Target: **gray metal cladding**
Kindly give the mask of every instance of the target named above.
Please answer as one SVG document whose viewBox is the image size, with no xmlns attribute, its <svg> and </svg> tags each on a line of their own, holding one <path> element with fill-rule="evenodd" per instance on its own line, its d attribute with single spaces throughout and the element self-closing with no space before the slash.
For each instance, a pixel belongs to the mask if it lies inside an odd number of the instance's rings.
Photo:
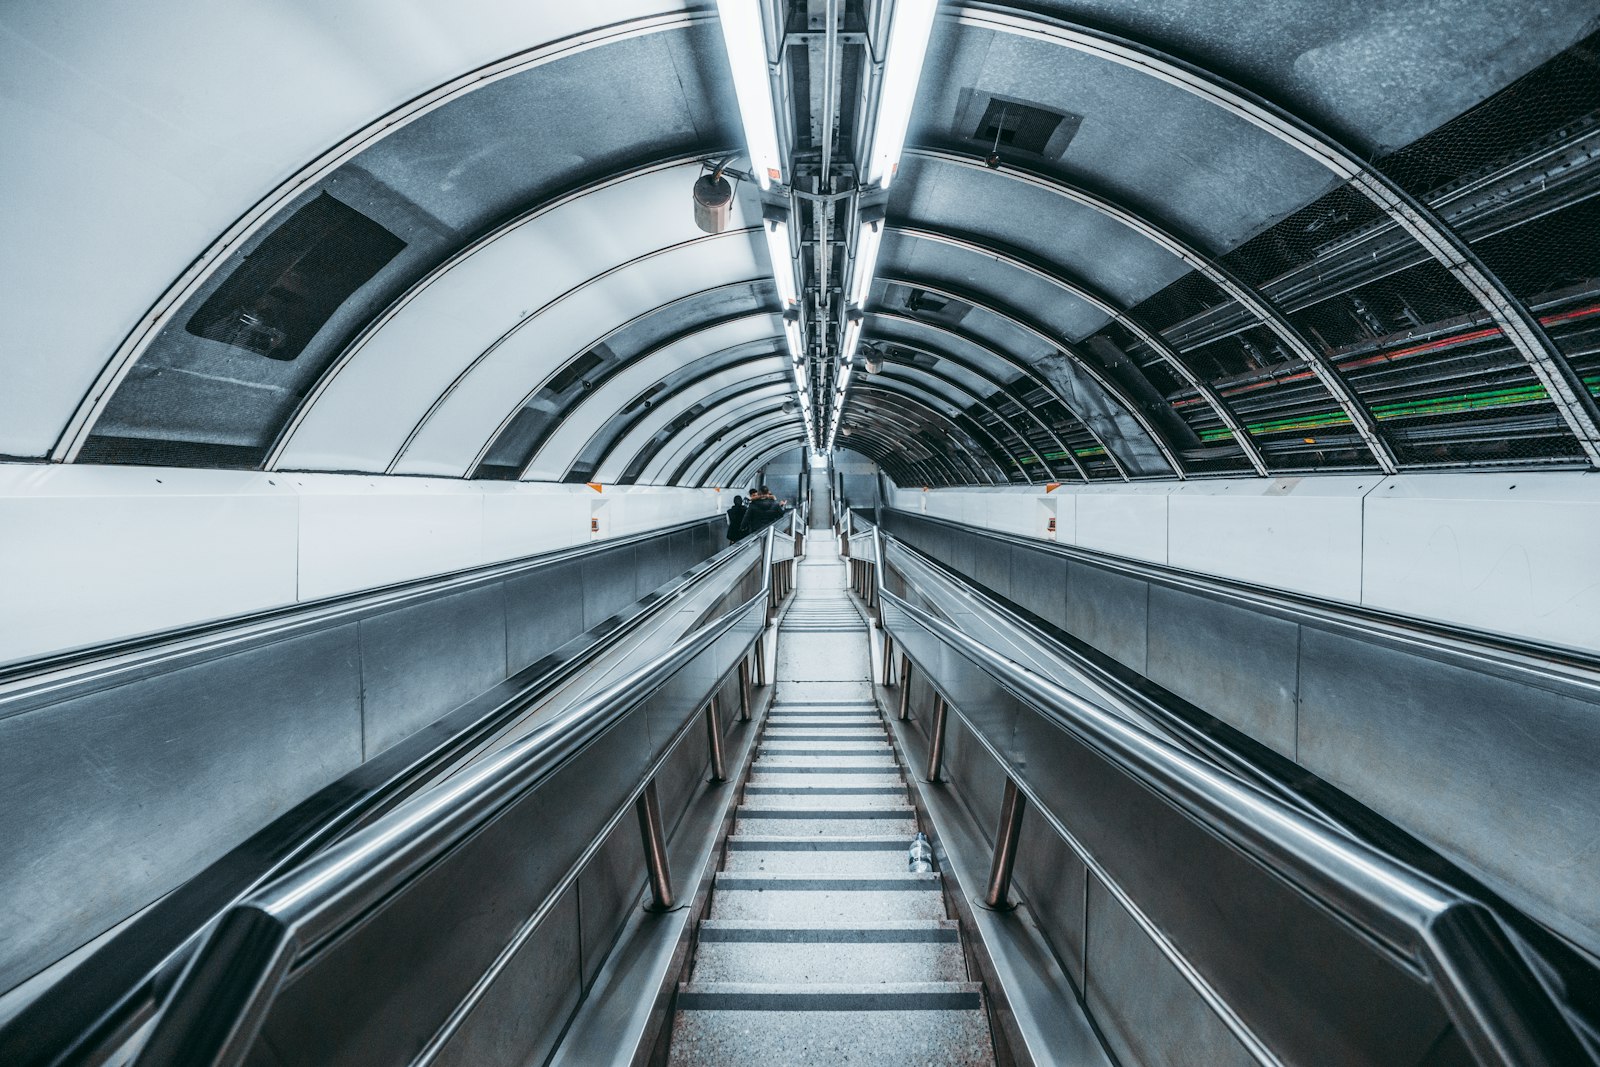
<svg viewBox="0 0 1600 1067">
<path fill-rule="evenodd" d="M 1592 846 L 1596 827 L 1600 827 L 1600 798 L 1593 754 L 1600 749 L 1600 694 L 1588 685 L 1534 687 L 1454 662 L 1375 645 L 1360 636 L 1302 627 L 1299 762 L 1431 843 L 1548 925 L 1593 948 L 1600 943 L 1600 852 Z"/>
<path fill-rule="evenodd" d="M 580 998 L 584 985 L 580 975 L 579 910 L 580 886 L 572 886 L 556 902 L 529 937 L 517 947 L 485 993 L 443 1045 L 433 1063 L 453 1067 L 476 1067 L 483 1064 L 542 1063 L 554 1048 Z"/>
<path fill-rule="evenodd" d="M 362 762 L 361 666 L 355 624 L 307 635 L 0 718 L 0 895 L 8 917 L 0 925 L 0 990 L 10 988 L 162 895 L 272 819 Z"/>
<path fill-rule="evenodd" d="M 1289 759 L 1296 759 L 1300 628 L 1295 622 L 1153 584 L 1149 591 L 1146 676 L 1176 695 L 1204 707 L 1225 710 L 1227 722 Z"/>
<path fill-rule="evenodd" d="M 947 25 L 935 41 L 947 76 L 931 81 L 919 99 L 920 129 L 913 139 L 924 144 L 945 144 L 982 156 L 991 147 L 974 139 L 969 116 L 961 107 L 962 90 L 968 88 L 1082 118 L 1065 154 L 1047 169 L 1070 178 L 1086 177 L 1127 204 L 1151 207 L 1213 250 L 1226 251 L 1334 186 L 1336 178 L 1319 164 L 1250 123 L 1138 69 L 1014 34 Z M 1114 259 L 1123 253 L 1120 244 L 1107 250 Z M 1037 156 L 1023 157 L 1038 166 Z"/>
<path fill-rule="evenodd" d="M 1061 964 L 1077 989 L 1085 989 L 1086 901 L 1088 870 L 1084 863 L 1047 821 L 1024 814 L 1014 876 L 1031 914 L 1044 932 Z"/>
<path fill-rule="evenodd" d="M 361 637 L 363 759 L 368 759 L 507 677 L 506 620 L 503 582 L 369 617 L 359 622 Z"/>
<path fill-rule="evenodd" d="M 1142 953 L 1117 944 L 1117 931 L 1091 906 L 1088 915 L 1086 985 L 1092 1010 L 1103 1008 L 1093 997 L 1098 983 L 1116 997 L 1130 992 L 1123 983 L 1152 982 L 1143 1003 L 1135 996 L 1123 1008 L 1139 1012 L 1125 1023 L 1152 1026 L 1141 1040 L 1198 1054 L 1171 1062 L 1206 1062 L 1214 1037 L 1192 1046 L 1197 1033 L 1231 1034 L 1233 1027 L 1192 1027 L 1208 990 L 1238 1019 L 1238 1026 L 1289 1062 L 1388 1065 L 1420 1062 L 1447 1027 L 1443 1011 L 1430 988 L 1373 950 L 1369 942 L 1077 740 L 1069 732 L 1015 700 L 979 668 L 889 609 L 888 626 L 948 695 L 957 714 L 997 749 L 1009 772 L 1032 794 L 1028 818 L 1051 817 L 1062 825 L 1144 917 Z M 1189 990 L 1162 981 L 1180 976 L 1140 962 L 1159 955 L 1171 970 L 1171 957 L 1150 939 L 1158 935 L 1199 979 L 1181 978 Z M 1164 1023 L 1154 1012 L 1162 1002 L 1183 1007 Z M 959 792 L 961 768 L 947 761 L 946 766 Z M 1142 1042 L 1123 1048 L 1143 1056 Z"/>
<path fill-rule="evenodd" d="M 1083 995 L 1099 1029 L 1121 1063 L 1166 1067 L 1202 1063 L 1212 1067 L 1254 1067 L 1259 1062 L 1243 1045 L 1097 877 L 1088 876 L 1085 924 L 1093 935 L 1088 942 Z"/>
<path fill-rule="evenodd" d="M 0 703 L 0 892 L 21 919 L 0 925 L 0 990 L 10 988 L 155 900 L 297 803 L 377 753 L 501 682 L 719 549 L 711 521 L 639 544 L 606 546 L 575 559 L 561 559 L 431 597 L 420 597 L 334 625 L 325 624 L 202 657 L 157 658 L 132 680 L 103 689 L 88 683 L 47 698 L 25 695 Z M 642 591 L 640 573 L 660 579 Z"/>
<path fill-rule="evenodd" d="M 504 584 L 507 667 L 508 675 L 533 663 L 584 630 L 585 602 L 582 561 L 572 561 L 558 564 L 508 579 Z M 702 552 L 699 559 L 710 554 Z"/>
<path fill-rule="evenodd" d="M 1388 640 L 1356 617 L 1344 625 L 1319 625 L 1285 606 L 1209 597 L 1158 580 L 1160 568 L 1137 566 L 1150 580 L 1090 561 L 1080 549 L 1067 558 L 1048 545 L 1017 544 L 904 512 L 885 512 L 886 529 L 984 583 L 975 561 L 1002 546 L 1037 565 L 1039 579 L 1027 592 L 1041 607 L 1064 603 L 1062 613 L 1035 612 L 1082 641 L 1317 775 L 1458 863 L 1518 907 L 1582 945 L 1600 946 L 1600 856 L 1589 846 L 1600 812 L 1592 764 L 1584 755 L 1600 748 L 1600 688 L 1593 674 L 1542 672 L 1488 650 Z M 1041 593 L 1061 563 L 1067 562 L 1067 585 Z"/>
<path fill-rule="evenodd" d="M 1600 18 L 1587 0 L 1558 0 L 1541 6 L 1537 19 L 1523 18 L 1527 8 L 1514 0 L 1454 0 L 1425 6 L 1390 0 L 1335 6 L 1312 0 L 1291 0 L 1270 5 L 1220 5 L 1211 0 L 1169 0 L 1157 6 L 1131 5 L 1114 0 L 1041 0 L 1033 6 L 1060 18 L 1081 21 L 1142 40 L 1156 40 L 1241 83 L 1256 87 L 1290 110 L 1347 137 L 1362 152 L 1375 155 L 1401 146 L 1458 114 L 1594 29 Z"/>
<path fill-rule="evenodd" d="M 1061 624 L 1065 630 L 1136 672 L 1143 673 L 1146 667 L 1148 645 L 1148 584 L 1140 579 L 1073 560 L 1069 567 L 1071 595 L 1067 600 L 1065 617 Z"/>
<path fill-rule="evenodd" d="M 277 996 L 261 1038 L 289 1062 L 336 1065 L 410 1061 L 554 892 L 614 812 L 610 799 L 621 781 L 637 779 L 651 755 L 638 711 L 603 734 L 580 759 L 559 771 L 544 787 L 522 798 L 340 940 L 336 947 L 312 958 Z"/>
</svg>

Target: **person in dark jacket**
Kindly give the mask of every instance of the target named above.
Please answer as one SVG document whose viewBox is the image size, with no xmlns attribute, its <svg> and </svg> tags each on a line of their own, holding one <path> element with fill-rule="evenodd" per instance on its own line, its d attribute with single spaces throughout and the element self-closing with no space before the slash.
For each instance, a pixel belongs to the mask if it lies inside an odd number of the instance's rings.
<svg viewBox="0 0 1600 1067">
<path fill-rule="evenodd" d="M 744 498 L 736 495 L 732 506 L 728 509 L 727 516 L 728 523 L 727 532 L 727 537 L 730 542 L 738 541 L 743 535 L 746 522 L 747 508 Z"/>
<path fill-rule="evenodd" d="M 773 495 L 766 486 L 762 486 L 751 495 L 748 508 L 745 516 L 743 529 L 746 534 L 752 533 L 778 520 L 784 513 L 784 507 Z"/>
</svg>

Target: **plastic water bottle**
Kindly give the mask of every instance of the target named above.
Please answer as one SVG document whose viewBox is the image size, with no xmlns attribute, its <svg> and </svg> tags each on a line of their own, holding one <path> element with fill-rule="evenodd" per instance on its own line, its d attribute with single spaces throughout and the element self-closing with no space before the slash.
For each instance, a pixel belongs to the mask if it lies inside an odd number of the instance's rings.
<svg viewBox="0 0 1600 1067">
<path fill-rule="evenodd" d="M 908 851 L 908 870 L 913 873 L 928 873 L 934 870 L 932 849 L 927 837 L 923 832 L 918 832 Z"/>
</svg>

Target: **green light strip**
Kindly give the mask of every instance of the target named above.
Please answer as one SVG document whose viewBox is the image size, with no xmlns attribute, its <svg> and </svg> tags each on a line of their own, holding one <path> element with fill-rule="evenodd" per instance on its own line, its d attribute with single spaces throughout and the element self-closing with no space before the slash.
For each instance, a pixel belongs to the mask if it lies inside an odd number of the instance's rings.
<svg viewBox="0 0 1600 1067">
<path fill-rule="evenodd" d="M 1373 406 L 1372 413 L 1376 420 L 1447 414 L 1548 401 L 1548 395 L 1542 386 L 1532 385 L 1467 393 L 1415 401 L 1401 401 Z M 1250 434 L 1291 432 L 1349 424 L 1349 418 L 1341 412 L 1327 412 L 1309 416 L 1274 419 L 1246 425 Z M 1227 427 L 1202 430 L 1199 435 L 1203 441 L 1212 442 L 1231 439 L 1234 435 Z M 1584 378 L 1584 384 L 1594 393 L 1600 397 L 1600 375 Z"/>
</svg>

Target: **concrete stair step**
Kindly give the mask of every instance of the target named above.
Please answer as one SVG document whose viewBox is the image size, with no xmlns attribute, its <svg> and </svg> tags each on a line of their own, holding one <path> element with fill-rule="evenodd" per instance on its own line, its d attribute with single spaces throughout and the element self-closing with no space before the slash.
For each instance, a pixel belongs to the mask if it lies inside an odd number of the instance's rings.
<svg viewBox="0 0 1600 1067">
<path fill-rule="evenodd" d="M 832 924 L 804 924 L 742 920 L 705 920 L 700 927 L 699 937 L 701 941 L 768 943 L 806 942 L 874 944 L 926 942 L 960 944 L 959 923 L 950 919 L 931 920 L 892 920 L 867 923 Z"/>
<path fill-rule="evenodd" d="M 817 715 L 794 713 L 769 713 L 766 720 L 768 729 L 860 729 L 870 727 L 883 730 L 882 720 L 875 715 L 861 714 L 827 714 Z"/>
<path fill-rule="evenodd" d="M 813 873 L 717 872 L 708 919 L 738 919 L 803 923 L 854 923 L 886 920 L 947 919 L 943 895 L 937 874 L 818 875 Z"/>
<path fill-rule="evenodd" d="M 900 809 L 908 814 L 912 809 L 906 794 L 862 794 L 845 796 L 825 793 L 796 793 L 771 795 L 761 794 L 746 797 L 738 813 L 750 817 L 760 817 L 759 813 L 790 810 L 805 812 L 813 816 L 818 813 L 836 814 L 839 818 L 870 817 L 852 814 L 864 810 Z"/>
<path fill-rule="evenodd" d="M 887 740 L 877 741 L 833 741 L 823 742 L 799 740 L 782 740 L 770 741 L 763 739 L 759 745 L 758 752 L 765 755 L 806 755 L 825 756 L 848 755 L 878 755 L 888 753 L 892 750 Z"/>
<path fill-rule="evenodd" d="M 860 874 L 896 874 L 906 871 L 909 840 L 898 837 L 804 837 L 744 834 L 728 838 L 723 870 L 730 873 L 760 872 L 821 875 Z"/>
<path fill-rule="evenodd" d="M 695 981 L 679 984 L 678 1008 L 687 1011 L 754 1011 L 777 1012 L 848 1011 L 960 1011 L 981 1009 L 981 984 L 964 981 L 902 982 L 889 983 L 707 982 Z"/>
<path fill-rule="evenodd" d="M 847 983 L 953 982 L 967 980 L 963 950 L 958 942 L 868 942 L 798 941 L 763 943 L 706 941 L 703 937 L 696 952 L 694 975 L 695 983 L 789 983 L 818 984 Z"/>
<path fill-rule="evenodd" d="M 758 754 L 752 765 L 755 773 L 868 774 L 898 773 L 900 767 L 891 755 L 837 756 L 826 759 L 814 759 L 788 754 Z"/>
<path fill-rule="evenodd" d="M 908 839 L 917 832 L 917 823 L 909 812 L 903 815 L 891 810 L 881 810 L 869 815 L 846 818 L 833 817 L 830 813 L 806 812 L 778 818 L 766 817 L 763 812 L 752 818 L 736 817 L 734 834 L 756 833 L 770 833 L 779 830 L 786 836 L 904 836 Z"/>
<path fill-rule="evenodd" d="M 845 727 L 831 726 L 786 728 L 777 726 L 769 726 L 763 736 L 764 743 L 801 741 L 826 744 L 882 741 L 887 744 L 887 735 L 881 726 L 863 726 Z"/>
<path fill-rule="evenodd" d="M 746 797 L 780 795 L 806 796 L 827 795 L 843 796 L 864 795 L 896 795 L 904 797 L 908 795 L 905 783 L 900 778 L 886 778 L 882 781 L 852 782 L 849 776 L 834 776 L 764 775 L 748 780 L 745 790 Z"/>
<path fill-rule="evenodd" d="M 920 1067 L 990 1067 L 994 1062 L 986 1018 L 981 1008 L 955 1011 L 815 1011 L 683 1010 L 676 1015 L 668 1067 L 703 1067 L 760 1064 L 788 1067 L 838 1067 L 842 1065 L 902 1065 Z"/>
</svg>

